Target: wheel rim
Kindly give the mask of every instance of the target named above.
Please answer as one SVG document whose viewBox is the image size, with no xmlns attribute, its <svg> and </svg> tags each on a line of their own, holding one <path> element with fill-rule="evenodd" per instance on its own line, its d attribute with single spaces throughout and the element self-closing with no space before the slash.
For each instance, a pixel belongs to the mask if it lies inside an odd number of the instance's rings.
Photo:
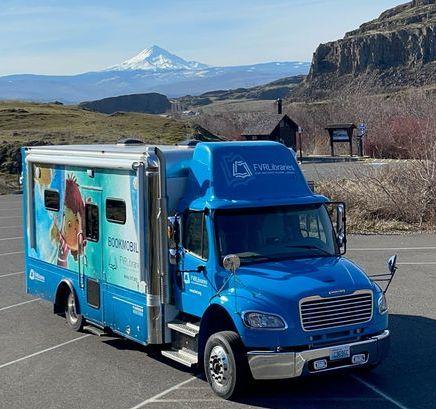
<svg viewBox="0 0 436 409">
<path fill-rule="evenodd" d="M 226 386 L 231 380 L 232 375 L 232 371 L 229 359 L 226 350 L 221 346 L 215 346 L 211 351 L 209 358 L 209 372 L 211 381 L 217 385 L 221 387 Z"/>
<path fill-rule="evenodd" d="M 73 325 L 74 324 L 77 323 L 78 319 L 78 315 L 76 309 L 75 298 L 73 293 L 70 293 L 68 297 L 67 306 L 67 311 L 69 318 L 69 319 Z"/>
</svg>

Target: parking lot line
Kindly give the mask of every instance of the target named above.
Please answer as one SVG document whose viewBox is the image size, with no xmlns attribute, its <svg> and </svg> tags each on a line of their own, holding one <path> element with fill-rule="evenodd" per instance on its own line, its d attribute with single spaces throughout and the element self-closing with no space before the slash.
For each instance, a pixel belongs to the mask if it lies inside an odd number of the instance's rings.
<svg viewBox="0 0 436 409">
<path fill-rule="evenodd" d="M 429 246 L 427 247 L 387 247 L 381 248 L 383 247 L 375 248 L 349 248 L 346 250 L 353 251 L 377 251 L 398 250 L 435 250 L 436 248 L 435 246 Z"/>
<path fill-rule="evenodd" d="M 436 265 L 436 262 L 398 262 L 397 265 Z"/>
<path fill-rule="evenodd" d="M 18 254 L 22 254 L 25 252 L 21 251 L 18 251 L 14 252 L 10 252 L 4 253 L 0 253 L 0 256 L 4 256 Z"/>
<path fill-rule="evenodd" d="M 5 238 L 1 238 L 0 241 L 9 240 L 14 240 L 21 239 L 24 237 L 22 236 L 19 236 L 15 237 L 11 237 Z"/>
<path fill-rule="evenodd" d="M 1 278 L 17 275 L 25 273 L 23 272 L 25 271 L 22 271 L 18 272 L 9 273 L 1 275 L 0 274 L 0 278 Z"/>
<path fill-rule="evenodd" d="M 0 226 L 0 229 L 13 228 L 22 228 L 22 225 L 16 225 L 12 226 Z"/>
<path fill-rule="evenodd" d="M 0 219 L 20 219 L 22 218 L 21 214 L 20 216 L 0 216 Z"/>
<path fill-rule="evenodd" d="M 0 312 L 3 311 L 16 307 L 30 303 L 40 300 L 40 298 L 35 298 L 37 299 L 34 299 L 26 301 L 19 303 L 4 307 L 0 308 Z"/>
<path fill-rule="evenodd" d="M 217 397 L 216 399 L 210 398 L 196 398 L 192 399 L 184 398 L 179 399 L 175 398 L 167 399 L 155 399 L 152 403 L 185 403 L 208 402 L 218 402 L 222 403 L 233 404 L 233 402 L 223 400 Z M 334 401 L 355 402 L 380 401 L 384 401 L 384 399 L 379 397 L 372 398 L 370 397 L 358 398 L 360 397 L 335 397 L 319 398 L 315 398 L 311 397 L 310 400 L 312 402 L 323 402 Z M 306 404 L 308 401 L 307 399 L 299 398 L 294 399 L 290 398 L 291 399 L 287 399 L 287 402 L 297 403 L 301 402 Z"/>
<path fill-rule="evenodd" d="M 178 389 L 178 388 L 187 384 L 197 379 L 196 377 L 192 377 L 169 388 L 160 393 L 155 395 L 152 397 L 147 399 L 135 406 L 130 409 L 138 409 L 150 403 L 154 403 L 155 401 L 173 391 Z"/>
<path fill-rule="evenodd" d="M 392 398 L 391 397 L 380 390 L 375 386 L 355 375 L 351 375 L 354 379 L 361 383 L 382 397 L 396 406 L 401 409 L 408 409 L 407 407 Z"/>
<path fill-rule="evenodd" d="M 28 359 L 42 354 L 53 350 L 69 344 L 80 340 L 85 338 L 91 336 L 91 334 L 86 334 L 79 337 L 65 342 L 45 349 L 23 357 L 6 363 L 1 365 L 0 364 L 0 369 L 2 369 L 6 367 L 14 364 Z"/>
</svg>

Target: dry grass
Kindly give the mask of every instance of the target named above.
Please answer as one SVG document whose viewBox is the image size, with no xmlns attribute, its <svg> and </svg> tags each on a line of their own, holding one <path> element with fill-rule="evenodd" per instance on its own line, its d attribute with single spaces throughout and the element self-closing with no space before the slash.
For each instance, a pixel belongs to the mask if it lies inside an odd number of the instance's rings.
<svg viewBox="0 0 436 409">
<path fill-rule="evenodd" d="M 109 115 L 82 110 L 75 106 L 66 106 L 51 104 L 43 104 L 11 101 L 13 102 L 0 102 L 0 139 L 3 143 L 14 142 L 25 143 L 32 140 L 41 140 L 53 143 L 80 143 L 113 142 L 124 137 L 137 137 L 149 142 L 172 143 L 185 139 L 191 132 L 189 126 L 169 118 L 153 115 L 133 113 L 124 113 L 117 115 Z"/>
<path fill-rule="evenodd" d="M 362 233 L 367 232 L 412 231 L 433 229 L 436 224 L 436 191 L 435 162 L 427 160 L 408 161 L 400 166 L 388 166 L 378 170 L 372 170 L 350 174 L 346 179 L 335 181 L 325 181 L 317 185 L 317 191 L 333 200 L 345 201 L 347 206 L 347 225 L 351 232 Z"/>
</svg>

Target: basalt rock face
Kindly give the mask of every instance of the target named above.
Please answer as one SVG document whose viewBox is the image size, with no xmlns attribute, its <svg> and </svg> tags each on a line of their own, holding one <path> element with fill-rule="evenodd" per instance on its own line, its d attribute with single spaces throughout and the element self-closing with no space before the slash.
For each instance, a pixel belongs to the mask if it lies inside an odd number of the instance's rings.
<svg viewBox="0 0 436 409">
<path fill-rule="evenodd" d="M 386 91 L 399 89 L 412 86 L 422 86 L 436 84 L 436 0 L 416 0 L 385 11 L 377 19 L 363 24 L 356 30 L 347 33 L 343 39 L 320 45 L 314 54 L 310 72 L 303 86 L 298 90 L 300 94 L 309 97 L 323 97 L 347 87 L 364 89 L 370 91 Z"/>
</svg>

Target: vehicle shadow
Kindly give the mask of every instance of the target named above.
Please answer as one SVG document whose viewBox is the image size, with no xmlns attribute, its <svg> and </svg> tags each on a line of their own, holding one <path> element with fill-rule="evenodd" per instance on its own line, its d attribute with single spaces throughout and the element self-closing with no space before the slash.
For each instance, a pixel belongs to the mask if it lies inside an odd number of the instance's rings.
<svg viewBox="0 0 436 409">
<path fill-rule="evenodd" d="M 334 375 L 325 375 L 288 381 L 256 382 L 236 401 L 242 404 L 266 408 L 281 408 L 298 407 L 299 409 L 319 407 L 326 408 L 342 408 L 357 409 L 371 405 L 373 409 L 377 408 L 396 407 L 392 402 L 387 407 L 388 401 L 376 392 L 361 382 L 359 379 L 373 386 L 396 401 L 408 408 L 430 409 L 435 407 L 436 395 L 435 381 L 436 377 L 436 366 L 434 360 L 436 353 L 436 320 L 417 316 L 390 314 L 391 346 L 389 356 L 380 366 L 372 371 L 349 371 Z"/>
<path fill-rule="evenodd" d="M 436 376 L 436 367 L 434 360 L 436 353 L 436 320 L 424 317 L 393 314 L 390 315 L 391 347 L 389 355 L 379 367 L 371 371 L 357 370 L 284 381 L 258 381 L 250 384 L 246 391 L 234 401 L 236 407 L 249 405 L 254 407 L 279 409 L 291 407 L 301 409 L 317 408 L 330 409 L 336 408 L 359 409 L 371 405 L 371 409 L 382 409 L 399 407 L 363 383 L 364 382 L 372 386 L 407 408 L 434 409 L 436 400 L 436 391 L 434 387 Z M 157 360 L 182 371 L 189 372 L 187 368 L 163 357 L 157 347 L 145 347 L 122 338 L 114 338 L 102 341 L 118 349 L 139 350 Z M 195 375 L 207 385 L 201 373 Z M 213 397 L 212 393 L 206 395 Z"/>
</svg>

